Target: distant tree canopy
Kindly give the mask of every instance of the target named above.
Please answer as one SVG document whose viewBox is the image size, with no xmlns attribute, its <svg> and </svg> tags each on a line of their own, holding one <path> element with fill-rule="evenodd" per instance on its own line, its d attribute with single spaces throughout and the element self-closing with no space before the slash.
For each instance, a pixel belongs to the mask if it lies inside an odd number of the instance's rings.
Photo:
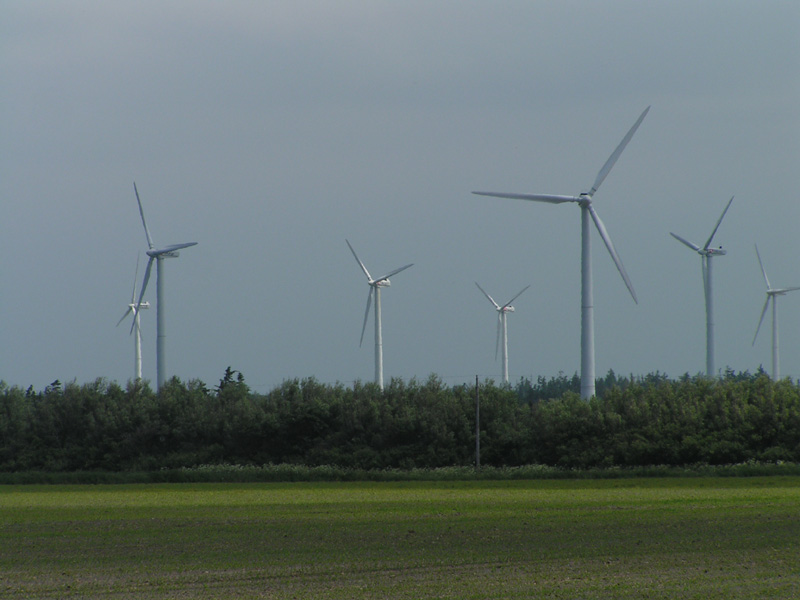
<svg viewBox="0 0 800 600">
<path fill-rule="evenodd" d="M 229 367 L 213 391 L 197 379 L 184 383 L 173 377 L 158 394 L 145 383 L 129 382 L 126 387 L 101 379 L 85 384 L 54 382 L 40 392 L 0 383 L 0 471 L 153 470 L 205 464 L 249 464 L 288 463 L 312 466 L 329 465 L 367 469 L 461 466 L 473 464 L 475 457 L 475 385 L 447 386 L 434 374 L 425 381 L 392 379 L 383 392 L 373 383 L 321 384 L 313 378 L 288 380 L 264 395 L 250 391 L 243 374 Z M 676 380 L 658 373 L 640 377 L 619 377 L 611 371 L 597 382 L 598 396 L 588 401 L 580 400 L 578 375 L 522 380 L 515 386 L 500 386 L 489 380 L 479 384 L 482 465 L 500 466 L 542 464 L 570 468 L 737 463 L 751 460 L 800 462 L 800 386 L 788 378 L 774 383 L 761 369 L 756 374 L 727 372 L 720 380 L 686 375 Z"/>
</svg>

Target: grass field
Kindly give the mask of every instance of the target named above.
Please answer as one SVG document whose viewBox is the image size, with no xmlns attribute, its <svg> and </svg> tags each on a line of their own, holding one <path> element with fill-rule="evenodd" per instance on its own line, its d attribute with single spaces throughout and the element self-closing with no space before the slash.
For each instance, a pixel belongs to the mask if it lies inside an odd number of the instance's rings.
<svg viewBox="0 0 800 600">
<path fill-rule="evenodd" d="M 0 597 L 8 599 L 65 598 L 460 598 L 800 598 L 800 477 L 763 478 L 622 479 L 618 480 L 243 484 L 180 484 L 97 486 L 0 486 Z"/>
</svg>

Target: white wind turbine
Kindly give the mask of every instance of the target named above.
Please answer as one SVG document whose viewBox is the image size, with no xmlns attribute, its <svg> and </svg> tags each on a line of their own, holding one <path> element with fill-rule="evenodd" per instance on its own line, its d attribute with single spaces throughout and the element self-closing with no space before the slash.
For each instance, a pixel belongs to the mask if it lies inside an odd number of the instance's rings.
<svg viewBox="0 0 800 600">
<path fill-rule="evenodd" d="M 714 347 L 713 295 L 712 290 L 712 257 L 726 255 L 726 251 L 720 247 L 711 249 L 710 244 L 731 204 L 734 197 L 732 196 L 722 213 L 706 243 L 702 248 L 695 244 L 674 233 L 670 233 L 673 237 L 691 249 L 697 252 L 701 257 L 706 313 L 706 373 L 709 378 L 715 375 Z"/>
<path fill-rule="evenodd" d="M 178 250 L 196 245 L 198 242 L 193 242 L 169 245 L 162 248 L 155 248 L 147 226 L 137 188 L 134 181 L 134 187 L 138 205 L 148 244 L 147 254 L 149 257 L 138 301 L 136 307 L 137 313 L 142 305 L 142 301 L 149 279 L 153 262 L 157 260 L 157 301 L 156 305 L 157 313 L 157 383 L 158 389 L 162 388 L 166 380 L 165 351 L 166 330 L 165 319 L 164 286 L 164 268 L 163 263 L 165 258 L 174 258 L 179 256 Z"/>
<path fill-rule="evenodd" d="M 380 292 L 382 287 L 389 287 L 391 284 L 388 278 L 414 265 L 409 264 L 394 270 L 379 278 L 373 279 L 364 264 L 358 257 L 348 240 L 346 240 L 347 245 L 366 276 L 370 287 L 361 335 L 360 346 L 362 344 L 373 296 L 375 296 L 375 381 L 382 391 L 384 389 L 383 378 L 383 361 L 382 344 L 381 311 Z"/>
<path fill-rule="evenodd" d="M 769 281 L 756 245 L 755 247 L 758 259 L 767 288 L 766 292 L 767 296 L 753 340 L 752 345 L 754 345 L 765 315 L 771 300 L 772 304 L 772 375 L 774 381 L 778 381 L 780 377 L 779 348 L 778 316 L 777 309 L 777 296 L 781 296 L 791 291 L 799 290 L 800 287 L 778 288 L 772 288 Z"/>
<path fill-rule="evenodd" d="M 135 374 L 136 380 L 140 380 L 142 377 L 141 338 L 140 319 L 140 309 L 149 309 L 149 301 L 137 305 L 136 298 L 136 281 L 138 277 L 139 260 L 137 256 L 137 262 L 132 293 L 131 301 L 128 305 L 128 308 L 118 322 L 117 327 L 129 314 L 133 314 L 135 338 Z"/>
<path fill-rule="evenodd" d="M 496 341 L 496 359 L 502 336 L 502 353 L 503 375 L 503 381 L 506 385 L 509 381 L 508 368 L 508 343 L 507 320 L 507 314 L 515 311 L 512 302 L 531 286 L 529 285 L 524 288 L 505 304 L 501 306 L 475 281 L 477 288 L 482 292 L 495 308 L 498 314 L 498 319 Z"/>
<path fill-rule="evenodd" d="M 634 302 L 638 303 L 633 287 L 608 233 L 592 204 L 593 196 L 608 174 L 629 142 L 650 109 L 649 105 L 642 113 L 600 170 L 590 190 L 582 193 L 578 196 L 483 192 L 472 192 L 481 195 L 559 204 L 569 202 L 577 203 L 581 210 L 581 397 L 585 399 L 591 398 L 595 393 L 594 325 L 593 320 L 593 290 L 591 260 L 591 231 L 590 220 L 593 221 L 630 293 Z"/>
</svg>

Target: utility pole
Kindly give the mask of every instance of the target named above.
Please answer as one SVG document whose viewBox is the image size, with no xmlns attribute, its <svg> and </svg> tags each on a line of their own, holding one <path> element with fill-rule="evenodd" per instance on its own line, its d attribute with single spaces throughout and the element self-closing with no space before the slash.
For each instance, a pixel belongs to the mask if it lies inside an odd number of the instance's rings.
<svg viewBox="0 0 800 600">
<path fill-rule="evenodd" d="M 476 470 L 480 470 L 480 405 L 479 390 L 478 375 L 476 375 L 475 393 L 476 403 L 476 432 L 475 436 L 476 444 Z"/>
</svg>

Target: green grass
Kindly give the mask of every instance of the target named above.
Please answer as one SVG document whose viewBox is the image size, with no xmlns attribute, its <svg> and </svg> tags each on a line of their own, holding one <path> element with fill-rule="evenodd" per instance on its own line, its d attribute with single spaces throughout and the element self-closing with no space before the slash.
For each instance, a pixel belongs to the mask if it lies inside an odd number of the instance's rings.
<svg viewBox="0 0 800 600">
<path fill-rule="evenodd" d="M 679 466 L 657 465 L 637 467 L 612 467 L 588 469 L 569 469 L 536 464 L 513 467 L 499 467 L 485 466 L 478 470 L 471 466 L 455 466 L 436 468 L 394 469 L 378 469 L 368 470 L 327 465 L 315 466 L 288 464 L 241 465 L 235 464 L 214 464 L 150 471 L 37 471 L 0 472 L 0 485 L 67 484 L 194 483 L 246 483 L 364 481 L 464 481 L 491 480 L 578 479 L 606 479 L 656 477 L 744 477 L 767 476 L 800 476 L 800 463 L 748 461 L 744 463 L 721 465 L 698 464 Z"/>
<path fill-rule="evenodd" d="M 435 598 L 472 599 L 505 598 L 800 598 L 800 478 L 794 477 L 736 478 L 326 483 L 164 484 L 80 486 L 0 486 L 0 598 Z"/>
</svg>

